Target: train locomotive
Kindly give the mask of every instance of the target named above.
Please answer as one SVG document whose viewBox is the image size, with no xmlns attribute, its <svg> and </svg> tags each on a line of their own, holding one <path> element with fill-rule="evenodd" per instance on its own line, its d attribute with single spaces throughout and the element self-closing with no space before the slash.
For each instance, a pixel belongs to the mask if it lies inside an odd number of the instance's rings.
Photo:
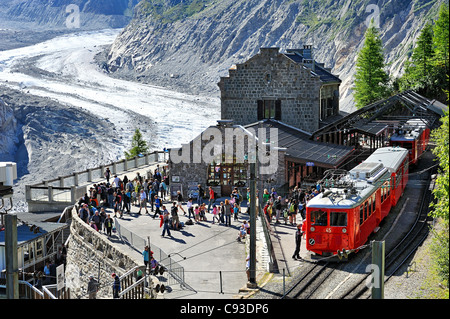
<svg viewBox="0 0 450 319">
<path fill-rule="evenodd" d="M 430 130 L 429 125 L 427 121 L 423 119 L 411 119 L 399 128 L 396 131 L 390 138 L 389 146 L 397 146 L 405 148 L 409 151 L 409 160 L 412 165 L 416 164 L 419 158 L 425 151 L 429 141 L 430 135 Z"/>
<path fill-rule="evenodd" d="M 381 221 L 397 203 L 403 192 L 408 180 L 409 160 L 409 150 L 399 147 L 384 147 L 378 149 L 363 162 L 349 171 L 341 170 L 332 170 L 326 171 L 324 177 L 319 183 L 323 190 L 306 204 L 306 217 L 305 224 L 306 246 L 307 250 L 321 256 L 333 256 L 343 251 L 356 251 L 365 244 L 370 234 L 378 229 Z"/>
</svg>

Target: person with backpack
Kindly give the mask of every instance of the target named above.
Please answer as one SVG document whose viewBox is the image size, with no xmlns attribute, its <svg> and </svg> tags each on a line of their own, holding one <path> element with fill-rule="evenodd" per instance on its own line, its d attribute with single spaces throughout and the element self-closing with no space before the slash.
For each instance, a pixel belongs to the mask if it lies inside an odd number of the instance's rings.
<svg viewBox="0 0 450 319">
<path fill-rule="evenodd" d="M 297 224 L 296 223 L 296 218 L 298 207 L 297 201 L 296 199 L 292 199 L 289 208 L 289 221 L 291 225 Z"/>
<path fill-rule="evenodd" d="M 153 216 L 153 220 L 155 218 L 157 214 L 160 215 L 161 215 L 161 213 L 160 209 L 162 205 L 161 199 L 156 195 L 154 196 L 155 208 L 155 212 Z"/>
<path fill-rule="evenodd" d="M 112 235 L 112 233 L 111 232 L 114 224 L 113 220 L 110 215 L 111 214 L 107 214 L 107 216 L 104 222 L 104 226 L 106 229 L 107 235 L 108 237 Z"/>
<path fill-rule="evenodd" d="M 113 279 L 114 277 L 113 290 L 113 298 L 115 299 L 119 298 L 120 286 L 120 279 L 118 275 L 114 273 L 112 275 Z"/>
<path fill-rule="evenodd" d="M 115 218 L 118 212 L 121 218 L 123 213 L 121 209 L 122 196 L 120 190 L 116 190 L 118 191 L 114 192 L 114 197 L 113 201 L 114 205 L 114 216 Z"/>
<path fill-rule="evenodd" d="M 172 222 L 172 228 L 175 229 L 179 229 L 179 222 L 178 211 L 178 207 L 176 206 L 176 202 L 173 202 L 173 204 L 171 208 Z"/>
</svg>

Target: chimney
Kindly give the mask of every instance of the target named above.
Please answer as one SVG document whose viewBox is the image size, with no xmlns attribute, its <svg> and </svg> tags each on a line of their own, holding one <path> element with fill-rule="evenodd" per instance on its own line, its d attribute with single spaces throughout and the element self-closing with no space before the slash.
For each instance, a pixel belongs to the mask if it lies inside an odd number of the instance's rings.
<svg viewBox="0 0 450 319">
<path fill-rule="evenodd" d="M 313 53 L 313 49 L 312 45 L 303 45 L 302 56 L 303 54 L 303 64 L 307 67 L 314 71 L 315 71 L 315 63 Z"/>
</svg>

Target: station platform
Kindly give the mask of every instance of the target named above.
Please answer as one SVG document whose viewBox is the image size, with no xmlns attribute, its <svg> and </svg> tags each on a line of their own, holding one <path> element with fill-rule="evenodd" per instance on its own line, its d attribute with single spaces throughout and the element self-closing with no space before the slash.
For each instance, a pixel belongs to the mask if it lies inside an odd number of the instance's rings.
<svg viewBox="0 0 450 319">
<path fill-rule="evenodd" d="M 138 249 L 127 246 L 127 252 L 137 260 L 143 260 L 142 253 L 143 248 L 150 240 L 150 245 L 156 259 L 166 258 L 162 263 L 167 262 L 167 255 L 174 261 L 184 268 L 184 278 L 185 286 L 171 282 L 163 282 L 169 289 L 159 297 L 166 299 L 219 299 L 246 298 L 257 290 L 247 289 L 246 258 L 249 253 L 249 236 L 241 242 L 237 241 L 240 227 L 245 219 L 249 221 L 250 217 L 247 213 L 247 204 L 245 200 L 241 205 L 241 213 L 236 221 L 231 218 L 231 226 L 226 226 L 221 223 L 212 223 L 213 213 L 207 213 L 207 221 L 187 226 L 188 216 L 179 211 L 179 220 L 186 225 L 179 231 L 171 231 L 171 236 L 162 236 L 162 229 L 159 216 L 155 216 L 147 202 L 148 215 L 143 208 L 139 214 L 139 206 L 131 204 L 131 213 L 124 213 L 122 217 L 117 216 L 115 220 L 124 232 L 129 232 L 134 238 L 134 244 Z M 283 268 L 287 277 L 295 268 L 300 266 L 302 262 L 291 258 L 295 248 L 295 235 L 296 227 L 282 223 L 277 224 L 271 223 L 271 230 L 273 245 L 279 271 L 275 276 L 282 275 Z M 259 289 L 275 275 L 269 272 L 267 250 L 260 218 L 257 218 L 257 283 Z M 42 221 L 56 217 L 55 213 L 21 213 L 21 219 L 29 221 Z M 158 163 L 145 167 L 131 170 L 124 174 L 117 174 L 122 180 L 125 175 L 130 179 L 135 178 L 138 173 L 145 178 L 149 170 L 153 171 Z M 118 244 L 122 243 L 117 232 L 109 239 Z M 169 212 L 173 202 L 167 199 L 162 202 Z M 106 182 L 104 178 L 86 185 L 86 192 L 95 183 Z M 302 241 L 301 256 L 307 259 L 304 240 Z M 114 217 L 113 208 L 106 208 L 106 213 Z M 216 206 L 226 198 L 220 198 L 215 201 Z M 187 212 L 186 202 L 181 207 Z M 302 219 L 298 213 L 297 222 Z"/>
</svg>

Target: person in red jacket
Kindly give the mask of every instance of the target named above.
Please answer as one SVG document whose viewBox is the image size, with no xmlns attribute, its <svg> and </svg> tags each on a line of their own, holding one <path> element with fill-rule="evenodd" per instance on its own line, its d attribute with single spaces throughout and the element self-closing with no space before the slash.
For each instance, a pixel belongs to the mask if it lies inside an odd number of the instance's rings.
<svg viewBox="0 0 450 319">
<path fill-rule="evenodd" d="M 208 213 L 210 213 L 211 207 L 214 207 L 215 198 L 214 191 L 210 185 L 209 190 L 209 200 L 208 209 Z"/>
</svg>

